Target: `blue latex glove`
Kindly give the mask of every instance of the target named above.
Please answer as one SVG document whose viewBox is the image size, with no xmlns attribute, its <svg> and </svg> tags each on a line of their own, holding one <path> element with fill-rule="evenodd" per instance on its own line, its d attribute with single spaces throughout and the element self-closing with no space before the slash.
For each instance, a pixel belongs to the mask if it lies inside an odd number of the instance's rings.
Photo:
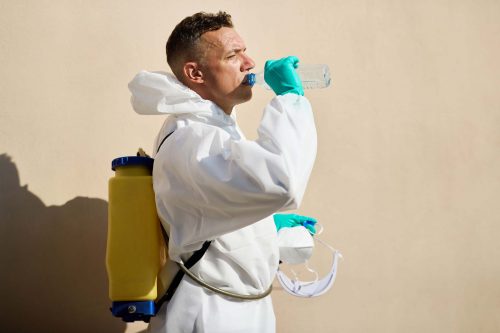
<svg viewBox="0 0 500 333">
<path fill-rule="evenodd" d="M 265 65 L 264 74 L 264 79 L 267 83 L 277 95 L 283 95 L 288 93 L 292 93 L 303 96 L 304 94 L 302 83 L 300 78 L 295 69 L 298 67 L 299 59 L 295 55 L 277 60 L 268 60 Z"/>
<path fill-rule="evenodd" d="M 318 222 L 315 218 L 293 214 L 274 214 L 273 216 L 276 227 L 278 231 L 282 228 L 289 227 L 303 226 L 308 229 L 310 233 L 314 235 L 316 233 L 315 224 Z"/>
</svg>

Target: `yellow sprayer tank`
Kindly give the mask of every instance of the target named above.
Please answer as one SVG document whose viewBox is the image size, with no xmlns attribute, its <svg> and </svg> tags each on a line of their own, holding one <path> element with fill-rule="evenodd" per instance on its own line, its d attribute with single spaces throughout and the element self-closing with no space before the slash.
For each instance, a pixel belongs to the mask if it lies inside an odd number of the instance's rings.
<svg viewBox="0 0 500 333">
<path fill-rule="evenodd" d="M 156 210 L 152 181 L 153 158 L 137 156 L 115 158 L 112 162 L 112 168 L 116 175 L 109 180 L 109 197 L 106 265 L 109 283 L 109 296 L 112 302 L 111 310 L 115 316 L 120 317 L 125 321 L 143 320 L 148 322 L 150 317 L 154 315 L 154 302 L 157 297 L 157 278 L 161 264 L 160 252 L 162 239 L 160 224 Z"/>
</svg>

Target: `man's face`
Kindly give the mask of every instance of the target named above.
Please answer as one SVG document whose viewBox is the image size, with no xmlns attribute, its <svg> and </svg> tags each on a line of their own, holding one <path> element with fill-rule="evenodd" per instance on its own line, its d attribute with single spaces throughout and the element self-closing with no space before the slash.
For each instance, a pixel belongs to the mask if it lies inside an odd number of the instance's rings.
<svg viewBox="0 0 500 333">
<path fill-rule="evenodd" d="M 254 61 L 245 53 L 246 49 L 245 43 L 235 30 L 231 28 L 224 27 L 218 30 L 206 32 L 201 37 L 201 41 L 200 46 L 202 50 L 203 58 L 200 65 L 200 69 L 203 74 L 204 98 L 211 100 L 221 107 L 225 112 L 229 114 L 234 106 L 250 100 L 252 96 L 252 91 L 250 86 L 242 84 L 246 76 L 255 65 Z"/>
</svg>

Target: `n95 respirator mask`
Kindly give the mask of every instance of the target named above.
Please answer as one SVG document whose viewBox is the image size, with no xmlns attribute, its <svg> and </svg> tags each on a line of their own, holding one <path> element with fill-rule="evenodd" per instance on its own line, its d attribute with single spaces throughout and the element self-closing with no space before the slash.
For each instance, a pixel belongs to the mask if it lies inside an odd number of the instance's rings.
<svg viewBox="0 0 500 333">
<path fill-rule="evenodd" d="M 314 241 L 312 236 L 308 230 L 303 226 L 295 226 L 297 227 L 285 228 L 281 228 L 278 232 L 278 244 L 280 256 L 280 260 L 284 263 L 289 264 L 299 264 L 304 263 L 311 257 L 314 246 Z"/>
</svg>

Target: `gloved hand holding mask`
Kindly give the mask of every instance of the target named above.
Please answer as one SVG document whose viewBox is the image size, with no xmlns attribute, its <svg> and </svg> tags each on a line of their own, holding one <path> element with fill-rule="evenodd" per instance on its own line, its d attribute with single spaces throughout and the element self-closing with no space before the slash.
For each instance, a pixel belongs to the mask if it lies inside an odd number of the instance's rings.
<svg viewBox="0 0 500 333">
<path fill-rule="evenodd" d="M 264 78 L 266 82 L 277 95 L 283 95 L 289 93 L 291 93 L 303 96 L 304 94 L 302 83 L 300 78 L 295 69 L 298 67 L 299 59 L 294 56 L 290 56 L 276 60 L 268 60 L 265 65 L 264 74 Z"/>
<path fill-rule="evenodd" d="M 333 259 L 330 272 L 320 279 L 317 272 L 309 267 L 307 261 L 311 256 L 314 246 L 314 241 L 312 235 L 316 234 L 315 225 L 317 221 L 313 218 L 294 214 L 274 214 L 274 220 L 278 233 L 278 243 L 280 255 L 280 259 L 283 263 L 295 265 L 305 263 L 308 270 L 316 275 L 316 279 L 309 281 L 301 281 L 292 268 L 291 270 L 295 277 L 291 278 L 286 275 L 285 272 L 278 268 L 277 278 L 283 289 L 294 296 L 303 297 L 312 297 L 319 296 L 327 292 L 333 284 L 336 278 L 338 261 L 342 256 L 339 251 L 317 238 L 318 242 L 324 245 L 332 251 Z"/>
<path fill-rule="evenodd" d="M 311 257 L 314 246 L 314 242 L 312 235 L 316 233 L 315 227 L 316 219 L 310 217 L 293 214 L 275 214 L 273 217 L 278 233 L 278 245 L 280 253 L 280 260 L 285 263 L 290 264 L 300 264 L 305 262 Z"/>
<path fill-rule="evenodd" d="M 305 226 L 313 236 L 316 232 L 315 225 L 318 221 L 316 219 L 311 217 L 294 214 L 274 214 L 273 216 L 276 227 L 278 231 L 282 228 L 287 227 Z"/>
</svg>

